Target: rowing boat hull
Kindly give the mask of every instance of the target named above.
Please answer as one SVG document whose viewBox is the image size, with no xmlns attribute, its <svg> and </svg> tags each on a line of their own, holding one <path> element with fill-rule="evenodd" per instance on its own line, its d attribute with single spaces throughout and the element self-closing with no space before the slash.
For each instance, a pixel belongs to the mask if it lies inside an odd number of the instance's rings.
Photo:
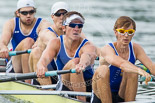
<svg viewBox="0 0 155 103">
<path fill-rule="evenodd" d="M 18 99 L 22 99 L 22 100 L 34 103 L 80 103 L 77 101 L 73 100 L 63 97 L 56 95 L 10 95 L 12 96 Z M 34 91 L 34 90 L 38 91 L 42 91 L 38 89 L 31 86 L 25 85 L 20 83 L 14 82 L 3 82 L 5 83 L 0 83 L 0 90 L 25 90 L 23 91 L 27 90 L 31 90 Z M 10 98 L 8 97 L 10 96 L 9 94 L 7 98 Z"/>
</svg>

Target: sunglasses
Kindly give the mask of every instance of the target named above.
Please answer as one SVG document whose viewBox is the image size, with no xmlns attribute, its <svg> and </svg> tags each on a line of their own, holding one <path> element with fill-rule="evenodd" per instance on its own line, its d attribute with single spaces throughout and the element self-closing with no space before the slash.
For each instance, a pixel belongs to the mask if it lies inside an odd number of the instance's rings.
<svg viewBox="0 0 155 103">
<path fill-rule="evenodd" d="M 70 22 L 69 27 L 74 28 L 77 26 L 79 27 L 77 28 L 82 28 L 83 26 L 83 24 L 79 24 L 71 23 Z"/>
<path fill-rule="evenodd" d="M 136 30 L 131 29 L 127 30 L 123 29 L 116 29 L 116 31 L 118 31 L 121 35 L 125 35 L 126 31 L 128 34 L 129 35 L 133 35 L 135 31 Z"/>
<path fill-rule="evenodd" d="M 19 11 L 19 13 L 23 14 L 21 15 L 26 15 L 30 14 L 31 15 L 35 13 L 35 10 L 32 10 L 28 11 Z"/>
<path fill-rule="evenodd" d="M 65 15 L 67 12 L 68 11 L 60 13 L 58 12 L 54 14 L 55 16 L 60 17 L 61 15 Z"/>
</svg>

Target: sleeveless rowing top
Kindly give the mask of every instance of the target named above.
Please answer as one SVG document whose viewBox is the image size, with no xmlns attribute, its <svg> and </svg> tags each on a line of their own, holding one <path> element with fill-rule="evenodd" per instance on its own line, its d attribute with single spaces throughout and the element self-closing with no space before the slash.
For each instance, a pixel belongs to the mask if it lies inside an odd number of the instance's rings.
<svg viewBox="0 0 155 103">
<path fill-rule="evenodd" d="M 121 69 L 115 66 L 111 65 L 109 66 L 110 70 L 110 87 L 112 92 L 118 92 L 119 90 L 120 85 L 122 78 L 122 73 Z M 129 44 L 129 54 L 128 61 L 132 63 L 133 64 L 135 64 L 136 59 L 134 53 L 133 47 L 131 41 Z M 110 46 L 114 49 L 117 56 L 119 56 L 119 54 L 118 54 L 116 49 L 114 45 L 112 44 L 114 43 L 109 43 Z"/>
<path fill-rule="evenodd" d="M 24 35 L 21 30 L 20 25 L 20 20 L 17 16 L 15 19 L 15 28 L 13 34 L 12 40 L 11 41 L 13 49 L 14 51 L 15 49 L 20 42 L 24 39 L 28 37 L 32 38 L 35 42 L 38 36 L 37 31 L 36 33 L 37 28 L 39 25 L 42 19 L 43 18 L 39 18 L 37 19 L 35 24 L 31 31 L 28 35 Z"/>
<path fill-rule="evenodd" d="M 49 71 L 53 70 L 57 70 L 57 68 L 54 58 L 52 61 L 47 67 Z M 54 33 L 58 38 L 58 34 L 50 27 L 47 28 L 47 29 Z"/>
<path fill-rule="evenodd" d="M 86 39 L 83 40 L 76 51 L 74 55 L 74 57 L 69 57 L 66 51 L 65 46 L 63 40 L 63 35 L 61 35 L 60 38 L 61 46 L 59 50 L 59 52 L 57 56 L 56 62 L 58 70 L 62 70 L 65 64 L 70 60 L 74 58 L 79 58 L 79 52 L 81 48 L 82 47 L 89 41 Z M 94 73 L 92 66 L 88 66 L 88 68 L 87 66 L 84 72 L 83 71 L 84 77 L 84 79 L 87 80 L 87 79 L 91 79 Z"/>
</svg>

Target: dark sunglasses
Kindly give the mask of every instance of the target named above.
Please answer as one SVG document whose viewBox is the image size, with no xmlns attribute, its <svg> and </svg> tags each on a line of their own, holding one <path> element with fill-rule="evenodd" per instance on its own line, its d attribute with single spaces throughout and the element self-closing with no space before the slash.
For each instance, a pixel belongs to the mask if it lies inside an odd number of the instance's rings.
<svg viewBox="0 0 155 103">
<path fill-rule="evenodd" d="M 77 26 L 79 27 L 77 28 L 82 28 L 83 26 L 83 24 L 79 24 L 71 23 L 70 22 L 69 27 L 74 28 Z"/>
<path fill-rule="evenodd" d="M 58 12 L 54 14 L 55 16 L 60 17 L 62 15 L 66 14 L 67 12 L 68 11 L 61 13 Z"/>
<path fill-rule="evenodd" d="M 26 15 L 30 14 L 31 15 L 35 13 L 35 10 L 32 10 L 28 11 L 19 11 L 19 13 L 23 14 L 21 15 Z"/>
</svg>

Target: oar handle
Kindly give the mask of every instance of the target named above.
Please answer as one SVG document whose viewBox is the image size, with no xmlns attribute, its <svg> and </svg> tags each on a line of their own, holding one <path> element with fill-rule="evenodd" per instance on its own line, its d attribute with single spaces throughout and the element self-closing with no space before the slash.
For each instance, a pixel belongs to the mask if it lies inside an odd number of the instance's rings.
<svg viewBox="0 0 155 103">
<path fill-rule="evenodd" d="M 97 56 L 95 60 L 99 60 L 99 56 L 98 58 Z"/>
<path fill-rule="evenodd" d="M 69 70 L 65 70 L 57 71 L 53 71 L 45 72 L 45 77 L 58 75 L 62 74 L 71 73 L 76 73 L 76 70 L 75 69 L 71 69 Z"/>
<path fill-rule="evenodd" d="M 21 51 L 11 51 L 9 52 L 9 56 L 14 56 L 26 53 L 31 53 L 32 49 L 27 49 L 29 50 Z"/>
<path fill-rule="evenodd" d="M 143 75 L 140 79 L 140 81 L 145 81 L 146 77 L 143 77 Z M 155 78 L 153 77 L 152 76 L 150 81 L 155 81 Z"/>
</svg>

